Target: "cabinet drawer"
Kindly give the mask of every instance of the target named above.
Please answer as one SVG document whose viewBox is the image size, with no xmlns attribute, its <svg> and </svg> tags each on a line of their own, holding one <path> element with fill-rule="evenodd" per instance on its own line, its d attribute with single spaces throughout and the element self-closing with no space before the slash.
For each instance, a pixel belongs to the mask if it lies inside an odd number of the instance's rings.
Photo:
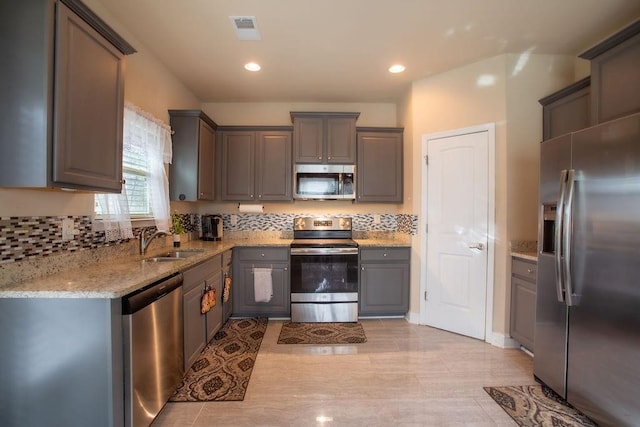
<svg viewBox="0 0 640 427">
<path fill-rule="evenodd" d="M 289 257 L 289 247 L 278 248 L 260 247 L 255 248 L 243 248 L 237 249 L 237 258 L 242 261 L 288 261 Z"/>
<path fill-rule="evenodd" d="M 533 262 L 530 262 L 523 260 L 513 258 L 512 261 L 512 275 L 518 276 L 526 280 L 531 281 L 535 283 L 537 275 L 537 264 Z"/>
<path fill-rule="evenodd" d="M 183 292 L 187 292 L 204 280 L 213 273 L 221 270 L 221 263 L 222 255 L 216 255 L 214 257 L 183 272 Z"/>
<path fill-rule="evenodd" d="M 408 261 L 410 258 L 410 248 L 393 248 L 385 247 L 383 248 L 361 248 L 360 253 L 360 257 L 361 261 Z"/>
</svg>

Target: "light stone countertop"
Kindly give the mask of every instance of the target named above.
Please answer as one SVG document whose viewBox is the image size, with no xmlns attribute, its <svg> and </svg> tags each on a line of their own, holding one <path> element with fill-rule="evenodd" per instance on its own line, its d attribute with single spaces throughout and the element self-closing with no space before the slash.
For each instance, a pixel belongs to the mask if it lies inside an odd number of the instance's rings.
<svg viewBox="0 0 640 427">
<path fill-rule="evenodd" d="M 512 251 L 511 253 L 512 257 L 518 258 L 531 261 L 537 262 L 537 252 L 535 251 Z"/>
<path fill-rule="evenodd" d="M 180 260 L 165 262 L 144 262 L 140 256 L 99 261 L 87 267 L 74 268 L 40 278 L 7 285 L 0 288 L 0 298 L 119 298 L 156 281 L 160 280 L 178 271 L 184 271 L 233 247 L 254 246 L 289 246 L 292 240 L 285 238 L 261 238 L 257 239 L 228 239 L 218 242 L 208 242 L 196 240 L 183 243 L 178 250 L 199 251 L 196 255 Z M 381 247 L 386 246 L 411 247 L 408 239 L 369 239 L 355 239 L 362 247 Z M 144 258 L 150 258 L 175 249 L 171 247 L 165 247 L 148 253 Z"/>
</svg>

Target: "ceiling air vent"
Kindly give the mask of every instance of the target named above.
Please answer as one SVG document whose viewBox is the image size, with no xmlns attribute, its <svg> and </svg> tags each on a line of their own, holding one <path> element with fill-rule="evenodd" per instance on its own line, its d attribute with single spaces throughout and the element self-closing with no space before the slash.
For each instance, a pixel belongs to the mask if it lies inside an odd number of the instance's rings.
<svg viewBox="0 0 640 427">
<path fill-rule="evenodd" d="M 229 16 L 232 22 L 237 36 L 239 40 L 262 40 L 258 29 L 256 20 L 255 16 Z"/>
</svg>

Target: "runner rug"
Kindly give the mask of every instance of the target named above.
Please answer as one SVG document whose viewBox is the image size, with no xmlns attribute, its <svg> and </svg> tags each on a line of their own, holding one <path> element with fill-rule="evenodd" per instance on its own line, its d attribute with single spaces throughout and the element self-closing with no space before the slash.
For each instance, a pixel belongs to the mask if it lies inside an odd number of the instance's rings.
<svg viewBox="0 0 640 427">
<path fill-rule="evenodd" d="M 349 344 L 362 343 L 366 342 L 366 337 L 361 323 L 316 323 L 293 322 L 283 323 L 278 340 L 278 344 Z"/>
<path fill-rule="evenodd" d="M 589 418 L 574 408 L 546 386 L 534 385 L 522 386 L 486 387 L 483 388 L 519 426 L 560 426 L 564 427 L 591 426 L 598 427 Z"/>
<path fill-rule="evenodd" d="M 170 400 L 174 402 L 195 401 L 242 401 L 248 386 L 253 367 L 267 326 L 268 318 L 248 318 L 244 319 L 230 319 L 203 351 L 200 357 L 186 374 L 180 386 Z"/>
</svg>

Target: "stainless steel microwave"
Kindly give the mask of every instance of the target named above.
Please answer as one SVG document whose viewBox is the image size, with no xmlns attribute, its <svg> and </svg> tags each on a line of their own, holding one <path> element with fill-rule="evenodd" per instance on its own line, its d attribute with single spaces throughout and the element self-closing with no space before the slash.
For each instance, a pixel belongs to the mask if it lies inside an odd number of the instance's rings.
<svg viewBox="0 0 640 427">
<path fill-rule="evenodd" d="M 297 164 L 294 170 L 294 199 L 326 200 L 345 199 L 355 199 L 355 191 L 356 182 L 355 165 L 323 164 Z"/>
</svg>

